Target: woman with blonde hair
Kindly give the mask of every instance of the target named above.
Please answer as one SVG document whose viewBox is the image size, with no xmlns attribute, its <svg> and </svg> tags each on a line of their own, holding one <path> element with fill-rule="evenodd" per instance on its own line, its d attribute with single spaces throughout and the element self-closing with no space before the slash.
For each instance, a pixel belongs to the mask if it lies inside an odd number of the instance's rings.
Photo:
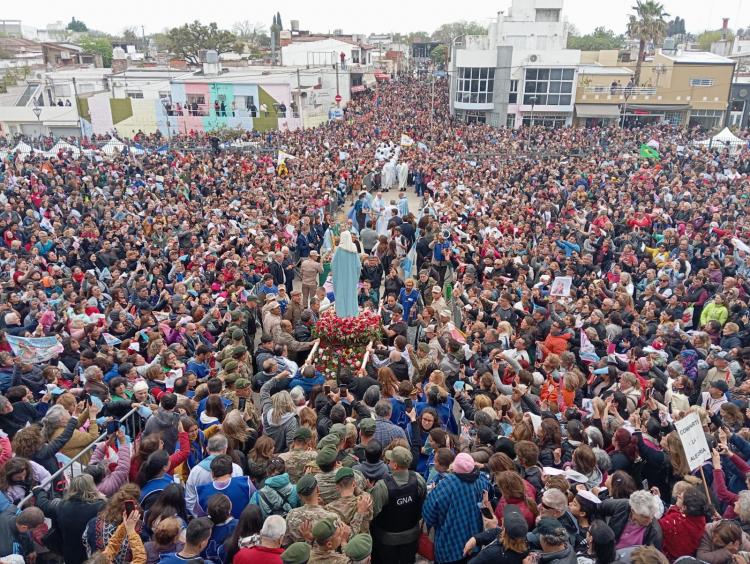
<svg viewBox="0 0 750 564">
<path fill-rule="evenodd" d="M 496 330 L 497 334 L 497 340 L 503 350 L 509 350 L 513 341 L 513 331 L 512 327 L 510 323 L 506 321 L 499 322 Z"/>
<path fill-rule="evenodd" d="M 296 409 L 290 394 L 287 390 L 280 391 L 271 396 L 270 391 L 276 382 L 276 378 L 272 378 L 263 385 L 260 392 L 261 409 L 264 433 L 274 440 L 276 454 L 287 452 L 292 445 L 295 432 L 299 426 Z"/>
<path fill-rule="evenodd" d="M 44 512 L 45 516 L 53 521 L 53 525 L 59 530 L 64 541 L 61 555 L 65 562 L 84 562 L 87 558 L 86 548 L 83 543 L 83 533 L 89 521 L 93 518 L 104 508 L 106 500 L 98 491 L 92 477 L 86 473 L 73 477 L 63 498 L 52 498 L 46 490 L 35 489 L 36 505 Z"/>
</svg>

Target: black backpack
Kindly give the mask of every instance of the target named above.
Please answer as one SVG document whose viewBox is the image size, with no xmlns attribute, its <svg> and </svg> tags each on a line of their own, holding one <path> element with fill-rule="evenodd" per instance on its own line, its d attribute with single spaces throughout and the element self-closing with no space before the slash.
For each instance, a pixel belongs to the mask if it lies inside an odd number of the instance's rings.
<svg viewBox="0 0 750 564">
<path fill-rule="evenodd" d="M 259 496 L 265 504 L 269 509 L 268 515 L 277 515 L 285 517 L 292 508 L 288 501 L 288 497 L 276 490 L 273 490 L 282 498 L 282 502 L 280 507 L 274 506 L 268 498 L 263 494 L 262 489 L 258 491 Z"/>
</svg>

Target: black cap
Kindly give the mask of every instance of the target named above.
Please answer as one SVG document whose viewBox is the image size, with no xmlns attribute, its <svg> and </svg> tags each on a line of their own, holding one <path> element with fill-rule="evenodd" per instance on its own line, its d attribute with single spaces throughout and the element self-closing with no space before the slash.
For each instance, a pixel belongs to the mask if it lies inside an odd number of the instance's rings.
<svg viewBox="0 0 750 564">
<path fill-rule="evenodd" d="M 263 343 L 269 343 L 274 341 L 273 337 L 269 334 L 264 333 L 261 337 L 260 342 Z"/>
<path fill-rule="evenodd" d="M 528 524 L 523 516 L 517 506 L 510 504 L 506 504 L 503 513 L 503 528 L 508 537 L 513 538 L 525 538 L 528 532 Z"/>
</svg>

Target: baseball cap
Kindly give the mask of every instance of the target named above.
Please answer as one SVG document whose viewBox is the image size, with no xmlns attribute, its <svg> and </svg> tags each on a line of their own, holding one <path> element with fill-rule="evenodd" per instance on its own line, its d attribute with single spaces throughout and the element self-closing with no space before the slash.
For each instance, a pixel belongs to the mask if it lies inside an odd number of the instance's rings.
<svg viewBox="0 0 750 564">
<path fill-rule="evenodd" d="M 556 519 L 548 517 L 543 517 L 537 524 L 536 532 L 540 535 L 551 535 L 556 533 L 559 529 L 564 528 L 560 521 Z"/>
<path fill-rule="evenodd" d="M 528 532 L 528 524 L 523 516 L 517 506 L 510 504 L 506 504 L 503 513 L 503 527 L 509 538 L 525 538 Z"/>
</svg>

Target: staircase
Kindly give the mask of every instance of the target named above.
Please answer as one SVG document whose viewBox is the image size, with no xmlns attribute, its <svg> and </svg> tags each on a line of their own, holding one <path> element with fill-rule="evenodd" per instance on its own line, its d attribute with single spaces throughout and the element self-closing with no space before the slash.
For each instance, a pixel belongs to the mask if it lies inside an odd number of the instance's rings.
<svg viewBox="0 0 750 564">
<path fill-rule="evenodd" d="M 29 82 L 26 88 L 21 95 L 17 101 L 15 105 L 23 107 L 28 106 L 30 101 L 35 100 L 38 96 L 41 86 L 41 82 Z"/>
</svg>

